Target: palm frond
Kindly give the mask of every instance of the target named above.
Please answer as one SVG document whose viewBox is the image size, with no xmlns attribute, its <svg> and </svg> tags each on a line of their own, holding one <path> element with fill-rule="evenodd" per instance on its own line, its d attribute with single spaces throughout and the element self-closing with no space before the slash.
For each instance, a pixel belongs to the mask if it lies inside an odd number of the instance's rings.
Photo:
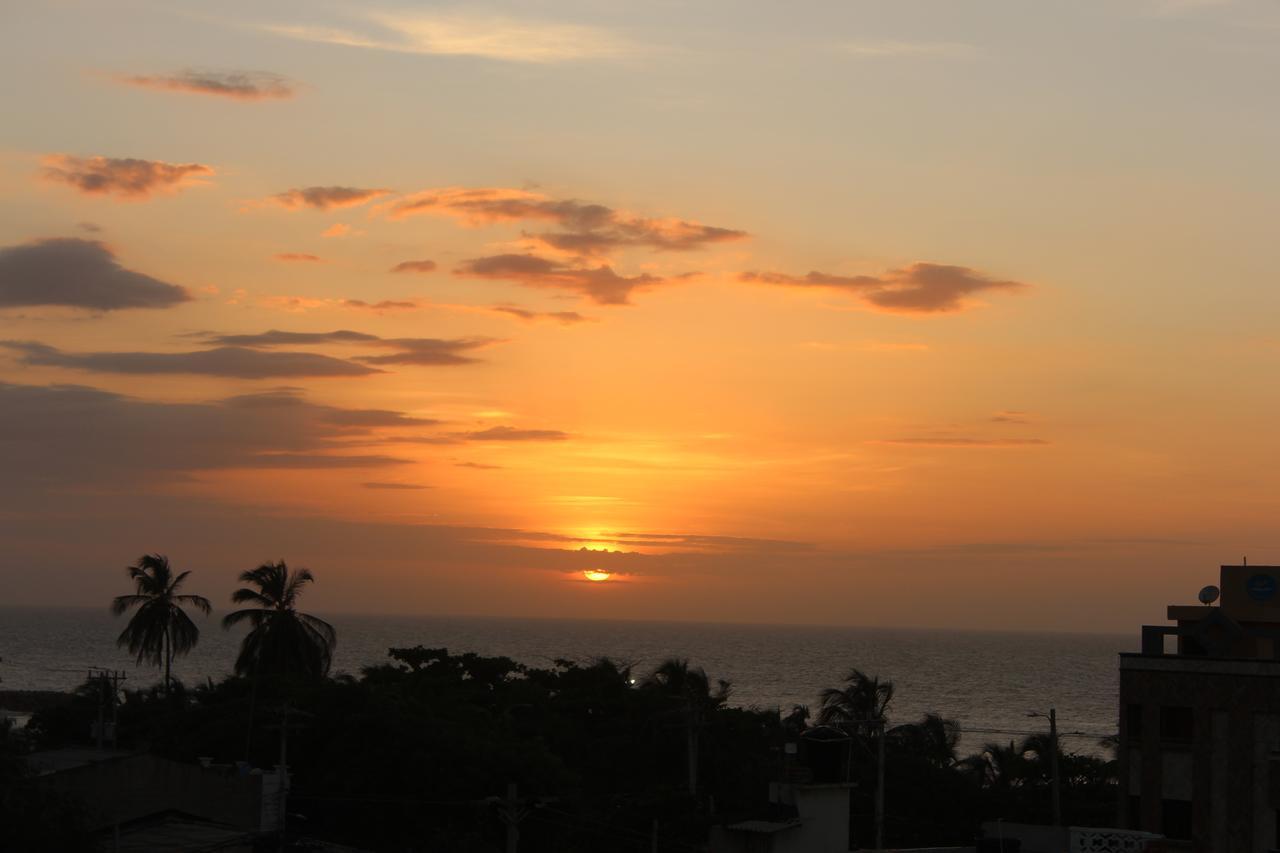
<svg viewBox="0 0 1280 853">
<path fill-rule="evenodd" d="M 197 595 L 180 595 L 173 598 L 174 602 L 180 605 L 189 605 L 199 610 L 207 615 L 211 612 L 212 608 L 211 602 L 207 598 Z"/>
</svg>

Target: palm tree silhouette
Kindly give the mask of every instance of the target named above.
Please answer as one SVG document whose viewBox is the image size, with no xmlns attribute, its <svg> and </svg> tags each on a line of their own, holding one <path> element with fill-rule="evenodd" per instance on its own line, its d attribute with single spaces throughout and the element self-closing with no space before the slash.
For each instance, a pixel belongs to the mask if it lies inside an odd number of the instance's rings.
<svg viewBox="0 0 1280 853">
<path fill-rule="evenodd" d="M 887 731 L 886 736 L 889 743 L 908 753 L 921 757 L 934 767 L 944 769 L 955 766 L 957 759 L 956 751 L 961 735 L 960 724 L 955 720 L 944 718 L 935 713 L 926 713 L 920 721 L 895 726 Z"/>
<path fill-rule="evenodd" d="M 127 646 L 139 664 L 145 661 L 164 668 L 164 685 L 167 693 L 171 684 L 171 665 L 174 657 L 188 653 L 197 643 L 200 631 L 184 610 L 184 606 L 191 606 L 207 614 L 211 611 L 211 603 L 200 595 L 178 594 L 178 590 L 191 572 L 187 571 L 175 576 L 166 556 L 158 554 L 142 555 L 127 571 L 135 586 L 136 594 L 119 596 L 113 599 L 111 610 L 117 617 L 136 607 L 136 611 L 117 640 L 118 646 Z"/>
<path fill-rule="evenodd" d="M 894 684 L 887 680 L 882 681 L 878 676 L 870 676 L 855 667 L 845 679 L 846 686 L 842 688 L 826 688 L 821 695 L 821 703 L 817 718 L 818 724 L 839 726 L 857 723 L 885 723 L 887 709 L 893 698 Z"/>
<path fill-rule="evenodd" d="M 328 674 L 336 641 L 335 629 L 322 619 L 297 611 L 296 604 L 304 585 L 315 581 L 312 573 L 306 568 L 291 571 L 283 560 L 262 565 L 239 575 L 240 582 L 251 585 L 236 590 L 231 596 L 235 604 L 252 604 L 256 607 L 232 611 L 223 618 L 224 629 L 247 621 L 252 627 L 244 637 L 234 670 L 240 675 L 254 674 L 263 669 L 276 674 L 289 674 L 306 677 L 321 677 Z"/>
<path fill-rule="evenodd" d="M 714 712 L 725 705 L 732 691 L 730 683 L 722 678 L 717 683 L 717 687 L 713 692 L 707 672 L 699 667 L 691 667 L 688 659 L 670 658 L 660 664 L 644 682 L 645 687 L 658 690 L 674 700 L 686 731 L 686 754 L 688 787 L 692 796 L 697 794 L 700 732 Z"/>
<path fill-rule="evenodd" d="M 960 762 L 961 766 L 973 774 L 984 789 L 1005 790 L 1021 786 L 1028 776 L 1028 761 L 1026 755 L 1026 745 L 1020 746 L 1011 740 L 1007 746 L 994 742 L 984 745 L 981 750 Z"/>
</svg>

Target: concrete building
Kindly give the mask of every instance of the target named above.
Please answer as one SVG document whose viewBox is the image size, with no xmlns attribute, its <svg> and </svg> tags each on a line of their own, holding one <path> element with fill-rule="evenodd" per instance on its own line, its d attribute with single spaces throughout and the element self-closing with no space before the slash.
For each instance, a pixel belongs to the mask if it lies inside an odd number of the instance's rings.
<svg viewBox="0 0 1280 853">
<path fill-rule="evenodd" d="M 1213 606 L 1218 589 L 1207 587 L 1199 605 L 1173 605 L 1168 608 L 1169 625 L 1143 626 L 1141 652 L 1120 655 L 1120 742 L 1118 754 L 1121 788 L 1120 825 L 1165 835 L 1164 849 L 1183 849 L 1209 853 L 1264 853 L 1280 848 L 1280 566 L 1221 566 L 1219 605 Z"/>
<path fill-rule="evenodd" d="M 159 850 L 249 852 L 257 835 L 277 831 L 280 774 L 242 772 L 232 766 L 200 765 L 175 762 L 144 753 L 85 748 L 37 752 L 28 756 L 28 764 L 36 775 L 36 784 L 83 804 L 87 828 L 101 835 L 106 850 Z"/>
<path fill-rule="evenodd" d="M 770 802 L 788 813 L 773 816 L 769 819 L 752 819 L 712 827 L 709 846 L 712 853 L 846 853 L 849 849 L 850 785 L 846 783 L 813 784 L 773 783 L 770 789 Z"/>
<path fill-rule="evenodd" d="M 802 731 L 792 729 L 783 742 L 777 780 L 769 784 L 768 809 L 711 827 L 709 842 L 710 853 L 847 853 L 850 847 L 850 795 L 853 785 L 849 782 L 851 737 L 843 731 L 827 726 L 820 726 Z"/>
</svg>

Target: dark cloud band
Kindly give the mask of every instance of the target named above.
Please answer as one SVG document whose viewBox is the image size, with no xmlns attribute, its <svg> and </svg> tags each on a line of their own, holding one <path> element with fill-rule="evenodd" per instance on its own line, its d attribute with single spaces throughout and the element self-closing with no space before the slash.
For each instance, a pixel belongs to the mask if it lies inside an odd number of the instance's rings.
<svg viewBox="0 0 1280 853">
<path fill-rule="evenodd" d="M 192 299 L 184 288 L 122 267 L 111 251 L 101 242 L 72 238 L 52 238 L 0 249 L 0 307 L 25 306 L 62 306 L 104 311 L 138 308 L 166 308 Z"/>
</svg>

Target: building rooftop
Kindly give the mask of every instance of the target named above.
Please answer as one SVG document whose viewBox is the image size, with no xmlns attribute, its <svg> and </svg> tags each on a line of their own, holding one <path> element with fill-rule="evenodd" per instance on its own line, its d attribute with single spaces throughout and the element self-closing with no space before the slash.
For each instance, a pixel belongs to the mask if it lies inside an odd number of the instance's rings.
<svg viewBox="0 0 1280 853">
<path fill-rule="evenodd" d="M 1142 626 L 1142 655 L 1149 657 L 1173 656 L 1229 660 L 1280 660 L 1280 566 L 1220 566 L 1220 585 L 1205 587 L 1200 594 L 1201 605 L 1170 605 L 1167 612 L 1171 625 Z M 1175 648 L 1169 649 L 1171 637 Z"/>
<path fill-rule="evenodd" d="M 123 750 L 100 750 L 87 747 L 83 748 L 71 748 L 34 752 L 26 757 L 28 765 L 39 775 L 46 775 L 98 763 L 123 759 L 136 753 Z"/>
</svg>

